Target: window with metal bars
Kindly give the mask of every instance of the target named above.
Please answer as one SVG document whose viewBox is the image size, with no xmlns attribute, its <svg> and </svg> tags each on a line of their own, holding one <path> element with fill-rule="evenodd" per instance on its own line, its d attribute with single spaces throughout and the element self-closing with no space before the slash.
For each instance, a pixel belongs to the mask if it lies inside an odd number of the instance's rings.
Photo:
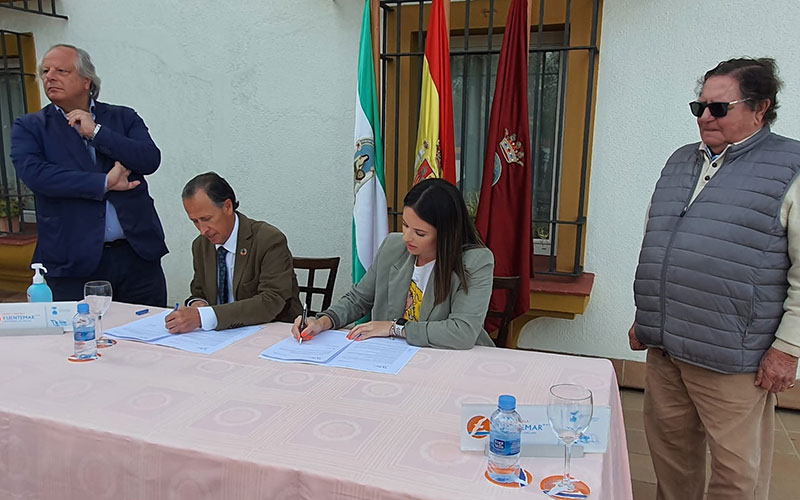
<svg viewBox="0 0 800 500">
<path fill-rule="evenodd" d="M 3 8 L 32 13 L 42 15 L 64 19 L 67 19 L 67 16 L 57 13 L 56 0 L 0 0 L 0 8 Z"/>
<path fill-rule="evenodd" d="M 32 35 L 0 30 L 0 127 L 2 132 L 0 136 L 0 217 L 0 233 L 22 233 L 32 229 L 33 224 L 26 225 L 26 221 L 30 222 L 35 221 L 35 212 L 34 197 L 32 193 L 17 176 L 10 158 L 11 140 L 11 130 L 14 120 L 25 113 L 34 106 L 38 106 L 39 98 L 35 72 L 36 60 Z"/>
<path fill-rule="evenodd" d="M 600 0 L 529 0 L 531 9 L 531 32 L 529 54 L 529 118 L 532 155 L 532 231 L 535 274 L 581 275 L 586 221 L 585 217 L 599 30 Z M 503 33 L 511 0 L 450 0 L 449 5 L 449 25 L 458 184 L 469 210 L 474 214 L 478 207 L 490 112 Z M 380 40 L 382 133 L 386 147 L 385 166 L 391 230 L 399 230 L 402 199 L 413 181 L 413 152 L 419 115 L 420 86 L 426 34 L 431 2 L 420 0 L 380 0 L 381 36 Z"/>
</svg>

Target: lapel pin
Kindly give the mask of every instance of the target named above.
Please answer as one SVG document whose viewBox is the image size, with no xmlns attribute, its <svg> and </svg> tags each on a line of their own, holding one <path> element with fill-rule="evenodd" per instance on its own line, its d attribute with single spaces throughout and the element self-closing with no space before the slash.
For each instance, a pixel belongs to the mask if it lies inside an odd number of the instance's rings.
<svg viewBox="0 0 800 500">
<path fill-rule="evenodd" d="M 241 248 L 239 252 L 241 256 L 246 256 L 247 254 L 247 249 L 245 248 Z"/>
</svg>

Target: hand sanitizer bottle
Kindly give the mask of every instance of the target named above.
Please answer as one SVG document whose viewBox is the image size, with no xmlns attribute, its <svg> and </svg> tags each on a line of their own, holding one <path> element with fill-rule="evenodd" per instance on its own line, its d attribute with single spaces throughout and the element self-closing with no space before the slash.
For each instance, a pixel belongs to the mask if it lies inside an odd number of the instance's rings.
<svg viewBox="0 0 800 500">
<path fill-rule="evenodd" d="M 52 302 L 53 298 L 52 291 L 46 283 L 43 275 L 48 271 L 41 263 L 34 263 L 30 266 L 35 272 L 32 285 L 27 290 L 27 296 L 28 302 Z"/>
</svg>

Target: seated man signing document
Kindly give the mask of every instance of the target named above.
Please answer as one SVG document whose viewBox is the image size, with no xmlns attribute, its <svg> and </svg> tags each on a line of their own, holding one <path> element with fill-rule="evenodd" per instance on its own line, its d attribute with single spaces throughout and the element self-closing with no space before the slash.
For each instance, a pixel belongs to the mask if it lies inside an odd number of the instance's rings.
<svg viewBox="0 0 800 500">
<path fill-rule="evenodd" d="M 280 230 L 264 222 L 252 220 L 237 211 L 238 204 L 231 185 L 216 173 L 211 172 L 196 176 L 185 185 L 182 194 L 183 204 L 188 216 L 201 233 L 192 243 L 194 274 L 190 287 L 191 295 L 186 301 L 186 307 L 178 309 L 166 316 L 166 328 L 172 333 L 184 333 L 201 328 L 205 330 L 220 330 L 276 321 L 291 322 L 302 310 L 297 282 L 286 238 Z"/>
</svg>

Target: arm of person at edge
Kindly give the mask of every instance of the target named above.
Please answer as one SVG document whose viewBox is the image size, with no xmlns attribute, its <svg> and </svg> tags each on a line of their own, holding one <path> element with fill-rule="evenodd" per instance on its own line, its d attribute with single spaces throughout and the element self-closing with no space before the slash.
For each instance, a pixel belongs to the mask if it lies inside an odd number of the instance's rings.
<svg viewBox="0 0 800 500">
<path fill-rule="evenodd" d="M 252 325 L 272 322 L 282 313 L 289 303 L 293 296 L 295 277 L 291 253 L 285 236 L 280 232 L 273 240 L 262 256 L 258 269 L 256 294 L 247 298 L 243 298 L 224 304 L 212 305 L 211 307 L 218 321 L 215 330 L 221 330 L 238 327 L 245 325 Z"/>
<path fill-rule="evenodd" d="M 638 340 L 635 333 L 636 327 L 636 322 L 634 321 L 628 332 L 629 338 L 629 343 L 631 350 L 637 351 L 638 350 L 646 350 L 647 346 Z M 646 229 L 649 218 L 650 208 L 652 204 L 652 199 L 648 206 L 646 213 L 645 221 L 643 229 L 643 236 L 646 232 Z"/>
<path fill-rule="evenodd" d="M 73 198 L 80 198 L 100 201 L 104 199 L 106 191 L 106 174 L 73 168 L 49 161 L 45 157 L 43 144 L 40 143 L 40 134 L 28 127 L 32 124 L 27 115 L 16 119 L 11 132 L 11 158 L 21 180 L 36 194 L 50 197 Z"/>
<path fill-rule="evenodd" d="M 198 309 L 209 305 L 203 285 L 205 281 L 204 270 L 204 263 L 199 259 L 193 259 L 194 274 L 190 284 L 190 291 L 191 295 L 185 302 L 186 307 L 174 311 L 165 317 L 165 327 L 172 333 L 184 333 L 201 328 L 202 322 L 200 314 Z M 192 243 L 192 256 L 196 255 L 199 250 L 199 238 Z"/>
<path fill-rule="evenodd" d="M 638 350 L 646 350 L 647 346 L 638 340 L 635 333 L 636 326 L 636 322 L 634 321 L 628 332 L 630 348 L 635 351 Z"/>
<path fill-rule="evenodd" d="M 786 194 L 781 210 L 786 213 L 781 218 L 787 231 L 788 249 L 791 265 L 787 275 L 788 287 L 783 316 L 775 335 L 776 339 L 761 360 L 754 384 L 770 392 L 778 393 L 794 386 L 797 375 L 798 356 L 800 358 L 800 235 L 797 230 L 800 226 L 800 206 L 795 205 L 800 202 L 800 183 L 796 177 Z"/>
<path fill-rule="evenodd" d="M 129 139 L 109 129 L 102 129 L 97 135 L 112 138 L 107 141 L 112 147 L 101 148 L 97 141 L 93 141 L 96 150 L 116 160 L 111 170 L 106 174 L 67 167 L 47 160 L 37 134 L 28 129 L 28 122 L 22 117 L 16 120 L 12 129 L 12 146 L 11 157 L 21 179 L 35 193 L 49 197 L 80 198 L 102 201 L 107 191 L 127 191 L 135 188 L 140 184 L 139 180 L 129 181 L 128 176 L 132 171 L 125 165 L 131 162 L 138 167 L 137 173 L 145 174 L 155 172 L 160 162 L 160 152 L 151 139 L 143 122 L 134 114 L 141 126 L 133 126 L 130 131 L 138 139 L 143 130 L 144 137 L 139 140 Z M 121 146 L 112 146 L 118 143 L 132 142 Z M 84 121 L 78 126 L 82 131 Z M 94 120 L 91 126 L 94 131 Z M 140 146 L 145 153 L 139 151 Z"/>
<path fill-rule="evenodd" d="M 306 328 L 301 331 L 299 329 L 301 319 L 300 315 L 294 321 L 291 332 L 296 339 L 309 340 L 320 333 L 326 330 L 336 329 L 337 326 L 334 322 L 334 315 L 339 322 L 339 327 L 346 325 L 363 317 L 371 311 L 374 301 L 375 294 L 377 261 L 385 244 L 385 240 L 377 251 L 375 260 L 360 281 L 352 286 L 350 290 L 335 304 L 326 310 L 318 314 L 316 318 L 308 317 Z M 391 322 L 369 322 L 364 324 L 377 323 L 389 323 L 386 327 L 386 336 L 388 336 Z"/>
<path fill-rule="evenodd" d="M 165 319 L 165 326 L 169 332 L 174 334 L 185 333 L 200 329 L 202 325 L 199 307 L 208 305 L 203 300 L 196 300 L 187 307 L 180 308 L 167 315 Z"/>
<path fill-rule="evenodd" d="M 150 136 L 149 131 L 141 117 L 132 109 L 126 108 L 122 116 L 124 120 L 125 131 L 119 132 L 109 127 L 103 127 L 102 122 L 100 129 L 97 134 L 93 136 L 96 123 L 89 112 L 77 109 L 66 114 L 71 127 L 77 125 L 79 133 L 90 140 L 97 151 L 119 162 L 136 174 L 147 175 L 152 174 L 159 168 L 161 157 L 160 151 Z"/>
</svg>

